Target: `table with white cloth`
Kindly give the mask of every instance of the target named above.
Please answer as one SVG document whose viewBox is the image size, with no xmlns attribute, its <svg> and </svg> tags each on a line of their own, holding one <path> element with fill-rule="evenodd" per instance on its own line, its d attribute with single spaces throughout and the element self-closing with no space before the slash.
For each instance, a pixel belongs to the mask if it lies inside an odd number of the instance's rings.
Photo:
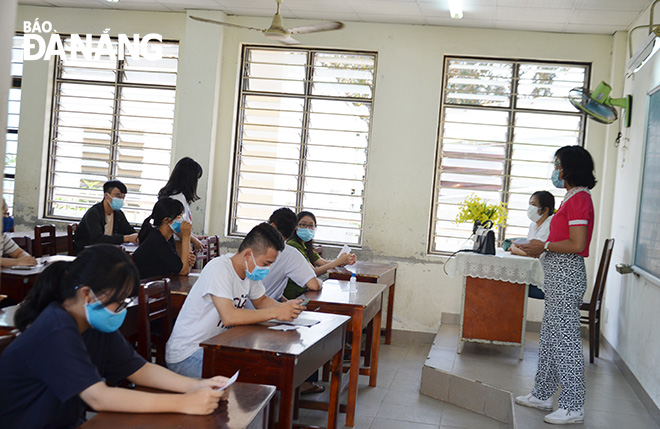
<svg viewBox="0 0 660 429">
<path fill-rule="evenodd" d="M 520 360 L 523 358 L 528 288 L 530 283 L 542 288 L 544 276 L 541 262 L 536 258 L 513 255 L 498 247 L 496 255 L 486 255 L 468 252 L 458 253 L 453 260 L 447 262 L 446 270 L 450 277 L 463 276 L 464 280 L 463 285 L 458 353 L 461 353 L 465 341 L 520 346 Z"/>
</svg>

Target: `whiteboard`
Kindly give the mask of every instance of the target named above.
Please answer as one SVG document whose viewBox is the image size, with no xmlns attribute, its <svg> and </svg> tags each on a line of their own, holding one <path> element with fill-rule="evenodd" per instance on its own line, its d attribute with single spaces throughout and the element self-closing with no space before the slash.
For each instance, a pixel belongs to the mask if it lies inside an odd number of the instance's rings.
<svg viewBox="0 0 660 429">
<path fill-rule="evenodd" d="M 649 108 L 646 144 L 643 171 L 642 188 L 639 207 L 634 265 L 660 279 L 660 90 L 656 89 L 649 96 Z"/>
</svg>

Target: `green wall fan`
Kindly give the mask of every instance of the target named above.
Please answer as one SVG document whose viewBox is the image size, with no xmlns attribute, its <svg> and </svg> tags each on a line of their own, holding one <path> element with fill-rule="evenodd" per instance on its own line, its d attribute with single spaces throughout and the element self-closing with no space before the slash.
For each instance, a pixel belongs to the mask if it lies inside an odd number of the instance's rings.
<svg viewBox="0 0 660 429">
<path fill-rule="evenodd" d="M 618 115 L 614 106 L 621 107 L 624 111 L 624 125 L 629 128 L 632 103 L 632 96 L 628 95 L 622 98 L 610 98 L 611 87 L 606 82 L 600 82 L 592 94 L 587 88 L 574 88 L 569 91 L 568 97 L 571 104 L 579 110 L 584 112 L 592 119 L 598 122 L 606 124 L 610 124 L 617 120 Z"/>
</svg>

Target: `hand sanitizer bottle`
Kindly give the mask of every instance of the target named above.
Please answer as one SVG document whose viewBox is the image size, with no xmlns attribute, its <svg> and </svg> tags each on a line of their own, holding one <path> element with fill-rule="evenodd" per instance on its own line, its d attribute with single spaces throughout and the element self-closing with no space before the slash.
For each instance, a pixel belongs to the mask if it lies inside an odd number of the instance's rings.
<svg viewBox="0 0 660 429">
<path fill-rule="evenodd" d="M 351 295 L 355 295 L 357 292 L 357 287 L 356 285 L 357 281 L 355 273 L 353 273 L 350 279 L 350 283 L 349 281 L 350 286 L 349 290 Z"/>
</svg>

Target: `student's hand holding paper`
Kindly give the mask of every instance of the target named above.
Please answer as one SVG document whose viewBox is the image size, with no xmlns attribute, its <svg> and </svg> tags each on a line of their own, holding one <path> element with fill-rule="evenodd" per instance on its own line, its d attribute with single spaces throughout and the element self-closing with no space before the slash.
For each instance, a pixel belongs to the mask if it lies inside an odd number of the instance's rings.
<svg viewBox="0 0 660 429">
<path fill-rule="evenodd" d="M 201 415 L 211 414 L 218 406 L 218 401 L 227 395 L 226 391 L 219 391 L 209 387 L 187 393 L 183 395 L 180 404 L 181 407 L 179 411 L 186 414 Z"/>
<path fill-rule="evenodd" d="M 220 388 L 224 389 L 220 391 L 224 393 L 220 398 L 220 400 L 226 400 L 228 395 L 228 390 L 224 387 L 228 385 L 229 379 L 226 377 L 220 376 L 216 376 L 211 378 L 199 380 L 196 386 L 193 390 L 197 390 L 210 388 L 217 390 Z"/>
<path fill-rule="evenodd" d="M 275 308 L 276 310 L 275 319 L 282 321 L 292 321 L 297 318 L 300 313 L 304 310 L 304 306 L 300 305 L 302 301 L 298 299 L 290 300 L 286 302 L 281 303 Z"/>
<path fill-rule="evenodd" d="M 351 259 L 351 254 L 345 253 L 343 253 L 339 255 L 336 260 L 337 264 L 337 266 L 343 266 L 349 264 L 349 263 Z"/>
</svg>

